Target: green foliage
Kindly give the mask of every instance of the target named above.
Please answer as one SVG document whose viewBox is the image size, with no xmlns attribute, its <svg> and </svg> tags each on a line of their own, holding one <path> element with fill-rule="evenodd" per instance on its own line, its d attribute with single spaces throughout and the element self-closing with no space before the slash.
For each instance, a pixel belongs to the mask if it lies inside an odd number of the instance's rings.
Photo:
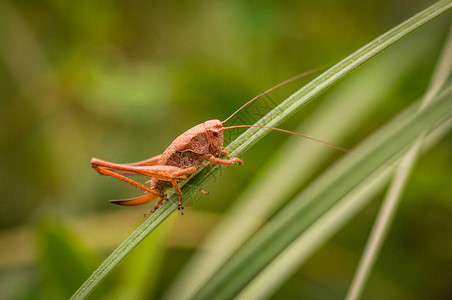
<svg viewBox="0 0 452 300">
<path fill-rule="evenodd" d="M 99 263 L 99 257 L 93 253 L 64 225 L 50 220 L 44 221 L 39 222 L 36 233 L 37 242 L 39 253 L 41 268 L 43 272 L 43 288 L 45 297 L 49 299 L 68 298 L 90 272 L 92 267 Z"/>
<path fill-rule="evenodd" d="M 218 276 L 213 278 L 195 297 L 231 297 L 271 259 L 292 241 L 313 220 L 325 209 L 343 196 L 362 180 L 417 137 L 426 126 L 431 126 L 438 117 L 448 117 L 448 114 L 444 115 L 446 107 L 435 107 L 436 110 L 428 109 L 420 119 L 419 115 L 399 127 L 399 132 L 395 131 L 395 135 L 387 135 L 381 140 L 374 141 L 373 147 L 365 148 L 368 153 L 351 156 L 349 164 L 345 163 L 334 175 L 326 179 L 326 183 L 319 183 L 320 188 L 315 187 L 307 191 L 307 200 L 301 199 L 285 209 L 283 215 L 268 225 L 259 239 L 243 250 L 242 256 L 238 255 L 220 271 Z M 452 4 L 447 1 L 440 1 L 357 51 L 325 72 L 286 100 L 276 109 L 260 119 L 257 125 L 276 126 L 333 84 L 345 76 L 354 69 L 406 35 L 450 8 Z M 74 295 L 73 299 L 85 298 L 115 266 L 153 230 L 176 209 L 175 199 L 178 195 L 174 196 L 149 218 L 112 253 Z M 232 156 L 238 156 L 263 137 L 268 130 L 251 128 L 228 146 Z M 185 196 L 189 197 L 215 175 L 224 167 L 216 165 L 205 168 L 192 179 L 188 188 L 182 189 Z M 325 198 L 325 203 L 317 201 L 321 207 L 313 206 L 311 213 L 302 211 L 306 203 L 315 203 L 316 197 Z M 243 267 L 252 258 L 256 259 L 255 269 Z M 288 226 L 295 223 L 302 217 L 300 226 Z M 272 243 L 278 236 L 282 239 L 279 243 Z M 337 185 L 342 180 L 348 184 Z M 225 289 L 221 290 L 227 282 L 229 284 Z M 243 277 L 237 276 L 239 272 Z"/>
<path fill-rule="evenodd" d="M 85 243 L 75 233 L 69 226 L 53 221 L 42 219 L 37 227 L 36 236 L 42 275 L 42 281 L 39 288 L 44 298 L 49 299 L 58 299 L 69 298 L 73 293 L 100 262 L 99 255 L 93 253 Z M 123 299 L 127 297 L 134 299 L 146 299 L 155 292 L 161 269 L 165 247 L 165 237 L 170 224 L 158 228 L 154 234 L 137 248 L 133 255 L 124 260 L 115 275 L 107 279 L 98 290 L 91 295 L 91 299 Z"/>
<path fill-rule="evenodd" d="M 105 299 L 123 299 L 127 298 L 132 299 L 148 299 L 150 295 L 155 295 L 157 288 L 157 284 L 159 280 L 159 274 L 161 273 L 165 250 L 165 238 L 170 226 L 164 225 L 155 230 L 154 234 L 140 244 L 134 252 L 134 255 L 128 256 L 123 262 L 119 268 L 118 273 L 115 277 L 115 285 L 105 293 Z"/>
<path fill-rule="evenodd" d="M 251 148 L 267 131 L 249 130 L 237 140 L 231 132 L 226 141 L 245 162 L 245 167 L 206 168 L 184 188 L 186 201 L 195 201 L 195 207 L 186 202 L 186 216 L 164 220 L 175 208 L 171 201 L 147 220 L 98 269 L 99 263 L 143 221 L 142 215 L 149 207 L 124 208 L 110 205 L 107 200 L 137 196 L 137 190 L 118 181 L 97 175 L 88 165 L 92 156 L 116 162 L 137 161 L 161 153 L 178 134 L 203 120 L 217 118 L 223 120 L 248 99 L 283 80 L 307 70 L 339 60 L 379 35 L 372 47 L 362 49 L 309 84 L 260 122 L 282 126 L 350 149 L 382 125 L 424 94 L 450 21 L 450 10 L 426 26 L 415 22 L 390 36 L 380 34 L 433 3 L 427 0 L 402 3 L 396 0 L 351 2 L 346 0 L 308 1 L 150 1 L 14 1 L 0 1 L 0 224 L 0 299 L 67 299 L 94 270 L 89 289 L 95 289 L 88 299 L 112 299 L 187 298 L 210 289 L 245 299 L 255 297 L 333 299 L 345 296 L 379 205 L 373 199 L 384 188 L 395 161 L 383 166 L 328 209 L 289 244 L 278 243 L 283 249 L 253 280 L 241 275 L 215 287 L 210 279 L 216 280 L 255 235 L 262 237 L 262 229 L 283 213 L 291 201 L 300 197 L 329 172 L 328 166 L 343 154 L 322 145 L 274 132 Z M 404 199 L 365 291 L 363 298 L 441 298 L 448 293 L 452 277 L 449 266 L 452 261 L 451 226 L 452 141 L 447 123 L 428 135 L 421 152 L 426 151 L 407 185 Z M 252 124 L 306 82 L 307 78 L 282 86 L 237 115 L 230 125 Z M 375 57 L 376 53 L 416 27 L 421 29 Z M 201 184 L 211 193 L 207 197 L 196 191 Z M 439 1 L 434 7 L 450 7 L 450 1 Z M 442 12 L 430 9 L 430 18 Z M 254 257 L 260 260 L 269 247 Z M 325 97 L 311 101 L 326 90 Z M 414 20 L 425 20 L 425 16 L 418 15 Z M 313 207 L 323 204 L 323 197 Z M 245 287 L 238 291 L 233 285 Z"/>
<path fill-rule="evenodd" d="M 235 205 L 217 226 L 203 246 L 208 252 L 198 252 L 169 291 L 168 298 L 179 298 L 192 293 L 200 282 L 206 281 L 212 272 L 219 267 L 274 214 L 275 210 L 293 196 L 313 175 L 319 167 L 332 153 L 331 149 L 304 139 L 294 137 L 277 153 L 277 157 L 267 163 L 263 173 L 258 175 L 242 194 Z M 333 93 L 323 100 L 321 106 L 299 125 L 297 132 L 308 132 L 312 136 L 321 137 L 325 140 L 338 144 L 347 136 L 352 136 L 357 128 L 393 90 L 397 88 L 397 84 L 429 50 L 433 34 L 426 32 L 416 38 L 402 43 L 395 49 L 386 53 L 377 61 L 370 62 L 368 68 L 356 76 L 345 81 Z M 309 231 L 316 232 L 317 242 L 311 242 L 309 247 L 304 247 L 306 241 L 301 245 L 305 251 L 297 247 L 290 247 L 298 250 L 289 251 L 288 259 L 279 258 L 259 276 L 264 278 L 255 281 L 246 291 L 247 295 L 265 295 L 280 286 L 296 268 L 303 261 L 328 238 L 341 228 L 336 221 L 342 214 L 331 212 L 322 217 L 334 225 L 329 234 L 320 234 L 319 232 L 328 228 L 317 229 L 314 223 Z M 361 196 L 361 204 L 342 205 L 347 208 L 345 214 L 350 217 L 372 198 Z M 305 241 L 304 236 L 310 236 L 306 234 L 297 240 Z M 276 261 L 285 261 L 277 266 Z M 392 68 L 396 63 L 399 68 Z M 388 75 L 388 69 L 393 69 Z M 354 202 L 345 200 L 340 202 Z"/>
<path fill-rule="evenodd" d="M 341 161 L 294 199 L 277 214 L 216 273 L 209 280 L 192 298 L 197 299 L 207 299 L 213 297 L 220 299 L 229 299 L 235 295 L 255 276 L 280 253 L 331 207 L 351 191 L 370 175 L 417 138 L 426 128 L 431 128 L 436 124 L 441 125 L 451 117 L 452 107 L 452 88 L 448 88 L 439 98 L 437 102 L 413 117 L 413 111 L 404 118 L 383 131 L 376 137 L 355 151 L 348 157 Z"/>
</svg>

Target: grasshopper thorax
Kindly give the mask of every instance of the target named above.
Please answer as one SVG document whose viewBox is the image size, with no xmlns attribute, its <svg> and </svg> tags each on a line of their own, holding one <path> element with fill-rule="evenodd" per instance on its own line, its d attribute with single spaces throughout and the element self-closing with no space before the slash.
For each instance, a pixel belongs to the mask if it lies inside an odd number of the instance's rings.
<svg viewBox="0 0 452 300">
<path fill-rule="evenodd" d="M 182 134 L 173 141 L 172 145 L 177 151 L 182 152 L 190 151 L 200 155 L 205 154 L 211 154 L 217 157 L 220 155 L 223 144 L 223 127 L 221 121 L 217 120 L 209 120 L 202 123 L 191 128 Z"/>
</svg>

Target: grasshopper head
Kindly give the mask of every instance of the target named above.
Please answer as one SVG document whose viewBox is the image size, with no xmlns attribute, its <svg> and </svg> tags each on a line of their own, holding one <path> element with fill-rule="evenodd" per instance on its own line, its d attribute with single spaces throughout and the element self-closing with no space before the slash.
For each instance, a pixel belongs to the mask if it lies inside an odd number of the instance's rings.
<svg viewBox="0 0 452 300">
<path fill-rule="evenodd" d="M 209 152 L 213 155 L 217 157 L 220 156 L 221 150 L 223 146 L 223 126 L 221 121 L 217 120 L 208 120 L 203 123 L 209 145 Z"/>
</svg>

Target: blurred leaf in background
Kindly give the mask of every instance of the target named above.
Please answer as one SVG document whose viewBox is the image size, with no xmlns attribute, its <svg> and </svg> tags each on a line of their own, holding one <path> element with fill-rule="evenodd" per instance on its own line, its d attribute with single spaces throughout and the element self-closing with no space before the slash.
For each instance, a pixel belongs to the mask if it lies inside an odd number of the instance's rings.
<svg viewBox="0 0 452 300">
<path fill-rule="evenodd" d="M 46 220 L 38 223 L 37 228 L 37 244 L 39 251 L 40 268 L 42 272 L 42 282 L 39 288 L 43 290 L 44 297 L 49 299 L 53 298 L 58 299 L 69 298 L 74 291 L 86 277 L 90 275 L 90 269 L 95 265 L 100 263 L 100 258 L 93 253 L 74 235 L 63 224 Z M 97 293 L 102 293 L 101 288 Z"/>
</svg>

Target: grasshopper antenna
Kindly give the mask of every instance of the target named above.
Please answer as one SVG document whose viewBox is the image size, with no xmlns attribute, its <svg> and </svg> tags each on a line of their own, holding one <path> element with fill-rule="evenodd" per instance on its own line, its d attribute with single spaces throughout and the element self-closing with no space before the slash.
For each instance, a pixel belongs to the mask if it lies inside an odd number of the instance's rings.
<svg viewBox="0 0 452 300">
<path fill-rule="evenodd" d="M 278 128 L 266 126 L 258 125 L 234 125 L 236 126 L 223 127 L 223 131 L 228 129 L 239 128 L 247 128 L 252 127 L 268 129 L 279 131 L 285 133 L 296 135 L 305 138 L 309 139 L 322 144 L 326 145 L 330 147 L 347 153 L 351 152 L 351 150 L 345 148 L 319 139 L 296 132 L 286 130 Z"/>
<path fill-rule="evenodd" d="M 314 141 L 325 145 L 343 152 L 353 154 L 354 152 L 355 151 L 333 144 L 325 141 L 306 135 L 300 133 L 287 130 L 274 127 L 265 126 L 259 125 L 235 125 L 233 126 L 223 127 L 222 131 L 229 129 L 238 128 L 247 128 L 251 127 L 269 129 L 281 132 L 295 135 Z M 399 168 L 404 171 L 408 171 L 408 168 L 406 168 L 397 164 L 391 163 L 393 162 L 389 162 L 384 164 L 393 167 Z"/>
<path fill-rule="evenodd" d="M 236 114 L 244 108 L 259 98 L 268 93 L 286 84 L 303 77 L 325 69 L 328 66 L 322 66 L 317 68 L 316 68 L 302 73 L 286 80 L 267 90 L 253 98 L 243 105 L 231 115 L 226 119 L 221 123 L 223 124 L 229 120 Z"/>
</svg>

